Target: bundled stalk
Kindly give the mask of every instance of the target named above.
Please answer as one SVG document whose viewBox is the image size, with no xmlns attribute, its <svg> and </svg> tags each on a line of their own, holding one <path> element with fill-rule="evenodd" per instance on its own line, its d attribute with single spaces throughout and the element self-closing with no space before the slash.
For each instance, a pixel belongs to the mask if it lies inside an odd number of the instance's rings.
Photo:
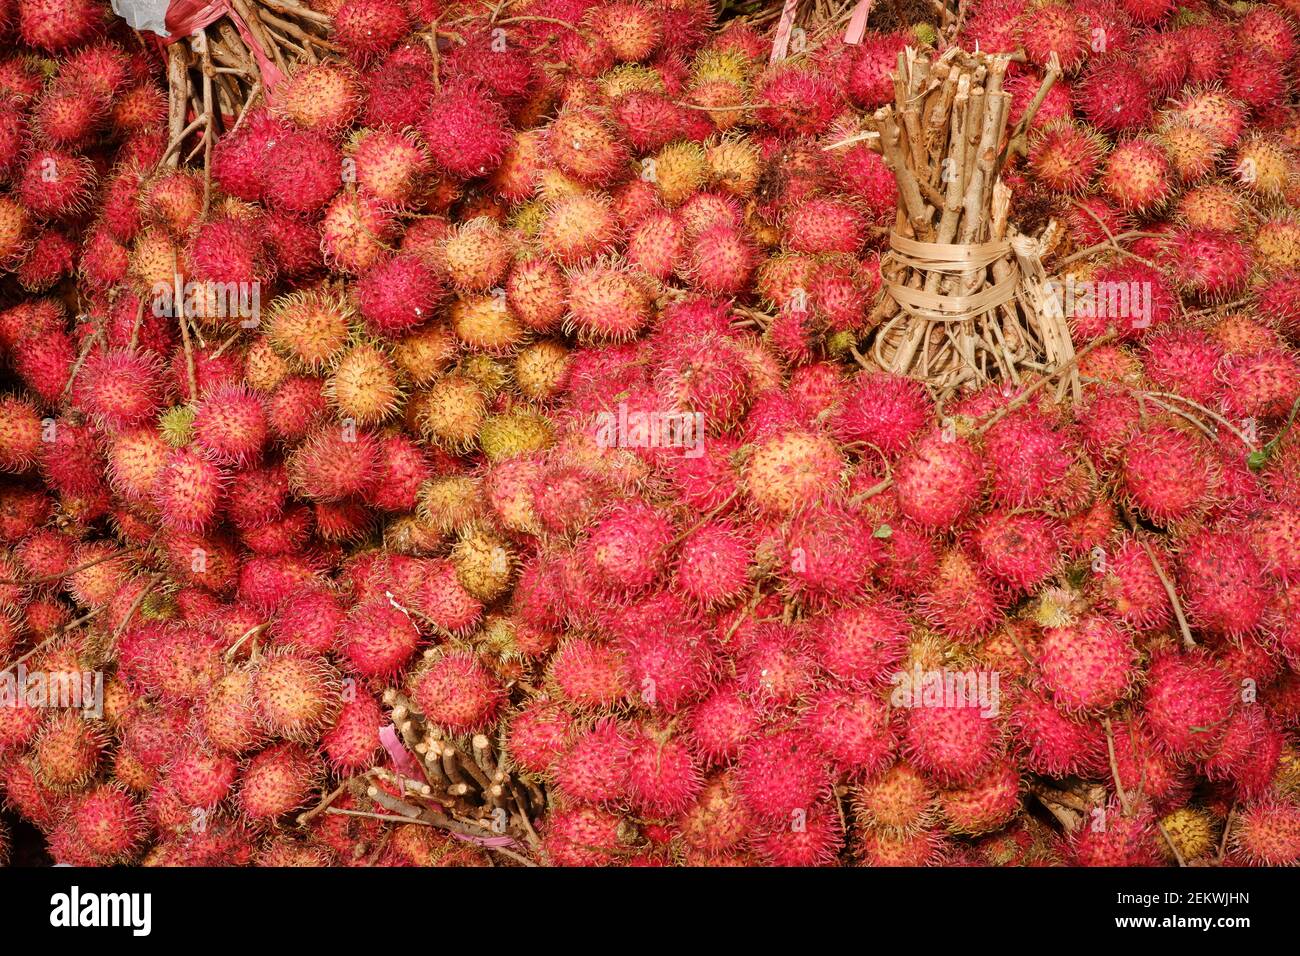
<svg viewBox="0 0 1300 956">
<path fill-rule="evenodd" d="M 168 24 L 177 38 L 167 46 L 170 142 L 163 162 L 176 166 L 203 153 L 205 169 L 209 168 L 212 145 L 221 134 L 238 125 L 249 110 L 300 63 L 314 64 L 342 49 L 329 39 L 332 19 L 296 0 L 230 0 L 220 16 L 207 22 Z M 190 136 L 198 136 L 188 155 L 183 151 Z"/>
<path fill-rule="evenodd" d="M 1014 129 L 1008 130 L 1011 96 L 1002 87 L 1008 67 L 1024 55 L 971 53 L 952 46 L 937 57 L 909 48 L 900 54 L 895 79 L 895 103 L 881 108 L 869 119 L 885 160 L 897 178 L 899 198 L 889 249 L 882 262 L 883 294 L 871 316 L 876 331 L 870 354 L 886 370 L 923 379 L 944 393 L 997 380 L 1019 382 L 1024 371 L 1049 372 L 1069 362 L 1073 356 L 1069 330 L 1040 262 L 1041 240 L 1018 232 L 1010 221 L 1010 192 L 999 176 L 1010 152 L 1024 149 L 1025 132 L 1060 70 L 1054 60 L 1037 95 Z M 1078 393 L 1077 373 L 1070 372 L 1069 385 Z"/>
</svg>

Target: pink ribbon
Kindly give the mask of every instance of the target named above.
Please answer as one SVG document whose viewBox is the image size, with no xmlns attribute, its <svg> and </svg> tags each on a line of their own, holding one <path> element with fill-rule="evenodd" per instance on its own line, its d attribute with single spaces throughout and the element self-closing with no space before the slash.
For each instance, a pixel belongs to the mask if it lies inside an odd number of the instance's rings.
<svg viewBox="0 0 1300 956">
<path fill-rule="evenodd" d="M 872 7 L 872 0 L 859 0 L 849 21 L 844 40 L 846 44 L 856 45 L 861 43 L 866 31 L 868 17 Z"/>
<path fill-rule="evenodd" d="M 381 743 L 398 771 L 409 779 L 419 779 L 420 771 L 412 756 L 401 741 L 394 726 L 390 724 L 380 729 L 379 734 Z"/>
<path fill-rule="evenodd" d="M 262 50 L 243 18 L 235 12 L 228 0 L 173 0 L 168 8 L 165 20 L 169 35 L 161 40 L 165 44 L 173 43 L 211 24 L 223 16 L 228 16 L 258 64 L 264 89 L 269 97 L 270 91 L 285 78 L 283 73 Z"/>
<path fill-rule="evenodd" d="M 800 0 L 785 0 L 781 16 L 774 39 L 770 62 L 775 63 L 786 58 L 788 51 L 795 15 Z"/>
</svg>

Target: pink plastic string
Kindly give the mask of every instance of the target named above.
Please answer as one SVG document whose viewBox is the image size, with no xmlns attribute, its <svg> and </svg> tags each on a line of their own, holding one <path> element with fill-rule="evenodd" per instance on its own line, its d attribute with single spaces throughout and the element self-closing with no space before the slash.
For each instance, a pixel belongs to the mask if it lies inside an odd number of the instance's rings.
<svg viewBox="0 0 1300 956">
<path fill-rule="evenodd" d="M 211 24 L 224 15 L 229 17 L 257 62 L 262 78 L 263 87 L 269 97 L 270 91 L 284 79 L 284 75 L 274 63 L 267 57 L 253 37 L 246 22 L 233 9 L 227 0 L 172 0 L 166 15 L 166 24 L 169 34 L 164 43 L 173 43 Z"/>
<path fill-rule="evenodd" d="M 394 726 L 390 724 L 380 729 L 379 735 L 381 743 L 398 771 L 408 778 L 413 779 L 419 779 L 420 771 L 413 758 L 402 742 Z"/>
<path fill-rule="evenodd" d="M 844 40 L 848 44 L 855 45 L 860 44 L 865 34 L 868 17 L 872 7 L 872 0 L 859 0 L 848 23 Z"/>
<path fill-rule="evenodd" d="M 795 16 L 799 2 L 799 0 L 784 0 L 784 5 L 774 40 L 770 58 L 770 62 L 774 63 L 785 59 L 787 55 Z"/>
</svg>

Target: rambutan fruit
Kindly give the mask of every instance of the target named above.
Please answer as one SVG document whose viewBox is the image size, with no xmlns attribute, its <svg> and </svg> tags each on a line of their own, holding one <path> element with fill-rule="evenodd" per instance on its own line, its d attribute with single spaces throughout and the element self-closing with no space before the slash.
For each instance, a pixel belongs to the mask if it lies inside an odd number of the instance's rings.
<svg viewBox="0 0 1300 956">
<path fill-rule="evenodd" d="M 276 110 L 301 128 L 331 133 L 349 126 L 355 117 L 360 103 L 361 92 L 357 78 L 347 69 L 337 64 L 301 64 L 277 90 Z"/>
<path fill-rule="evenodd" d="M 753 556 L 753 548 L 739 528 L 726 521 L 705 522 L 691 532 L 682 542 L 676 559 L 674 580 L 676 587 L 705 608 L 734 603 L 749 588 L 749 566 Z"/>
<path fill-rule="evenodd" d="M 1188 520 L 1207 509 L 1217 489 L 1219 475 L 1204 445 L 1196 436 L 1167 425 L 1151 424 L 1135 432 L 1123 445 L 1118 456 L 1121 471 L 1120 486 L 1130 505 L 1157 524 L 1167 527 Z"/>
<path fill-rule="evenodd" d="M 381 129 L 366 129 L 354 136 L 347 145 L 347 157 L 353 165 L 357 187 L 382 202 L 400 207 L 414 203 L 431 168 L 428 152 L 412 133 Z"/>
<path fill-rule="evenodd" d="M 166 117 L 166 100 L 152 83 L 139 83 L 139 85 L 128 87 L 114 96 L 109 121 L 113 129 L 129 134 L 156 129 Z"/>
<path fill-rule="evenodd" d="M 1064 714 L 1039 692 L 1027 691 L 1016 700 L 1008 717 L 1008 724 L 1014 730 L 1013 739 L 1023 769 L 1052 777 L 1099 772 L 1104 765 L 1106 740 L 1097 724 L 1076 720 Z"/>
<path fill-rule="evenodd" d="M 710 862 L 745 845 L 753 823 L 738 796 L 735 774 L 726 772 L 707 780 L 693 805 L 685 810 L 677 819 L 677 825 L 684 843 L 704 860 Z"/>
<path fill-rule="evenodd" d="M 457 634 L 467 633 L 477 624 L 482 614 L 483 606 L 460 582 L 455 565 L 449 561 L 434 561 L 427 564 L 424 579 L 418 585 L 415 597 L 416 606 L 434 625 Z"/>
<path fill-rule="evenodd" d="M 64 825 L 69 827 L 76 841 L 99 863 L 123 862 L 132 858 L 146 838 L 146 829 L 143 817 L 135 800 L 124 788 L 106 783 L 79 796 L 69 809 Z"/>
<path fill-rule="evenodd" d="M 214 683 L 198 712 L 198 720 L 208 740 L 223 751 L 237 754 L 249 750 L 263 739 L 264 732 L 258 719 L 257 708 L 253 695 L 254 672 L 247 668 L 237 668 L 228 671 Z"/>
<path fill-rule="evenodd" d="M 515 386 L 526 399 L 538 402 L 545 402 L 558 398 L 564 391 L 567 384 L 570 365 L 570 351 L 561 343 L 554 340 L 539 340 L 521 348 L 514 357 L 513 378 Z"/>
<path fill-rule="evenodd" d="M 894 471 L 896 495 L 901 512 L 924 527 L 938 529 L 953 528 L 970 514 L 978 500 L 983 470 L 980 452 L 963 436 L 943 430 L 934 430 L 920 436 L 899 458 Z"/>
<path fill-rule="evenodd" d="M 394 216 L 380 199 L 361 193 L 352 194 L 346 191 L 336 196 L 326 208 L 320 224 L 322 243 L 327 262 L 339 270 L 353 274 L 360 274 L 385 256 L 395 228 Z"/>
<path fill-rule="evenodd" d="M 1241 532 L 1201 530 L 1181 544 L 1177 579 L 1181 596 L 1194 626 L 1216 634 L 1239 637 L 1253 631 L 1261 623 L 1272 592 L 1262 564 L 1252 548 L 1248 537 Z"/>
<path fill-rule="evenodd" d="M 1228 721 L 1222 737 L 1214 753 L 1200 764 L 1200 770 L 1210 781 L 1224 781 L 1243 800 L 1255 799 L 1271 791 L 1285 737 L 1273 724 L 1263 708 L 1255 706 L 1238 709 Z"/>
<path fill-rule="evenodd" d="M 775 435 L 755 445 L 744 465 L 742 480 L 744 489 L 759 510 L 770 514 L 788 515 L 833 492 L 840 484 L 844 462 L 833 441 L 823 434 L 801 429 L 792 429 Z"/>
<path fill-rule="evenodd" d="M 1288 211 L 1267 216 L 1257 225 L 1253 242 L 1256 262 L 1261 272 L 1267 275 L 1279 270 L 1288 270 L 1300 266 L 1300 219 Z"/>
<path fill-rule="evenodd" d="M 96 182 L 96 173 L 89 161 L 79 156 L 54 149 L 39 149 L 30 153 L 16 180 L 15 196 L 31 214 L 50 219 L 62 219 L 82 211 L 88 203 Z"/>
<path fill-rule="evenodd" d="M 929 827 L 910 833 L 898 833 L 885 830 L 869 830 L 863 836 L 859 851 L 864 865 L 874 867 L 914 867 L 943 865 L 949 848 L 941 831 Z"/>
<path fill-rule="evenodd" d="M 352 495 L 364 494 L 378 472 L 380 449 L 378 442 L 372 434 L 346 424 L 340 425 L 323 425 L 308 436 L 289 458 L 287 464 L 291 486 L 299 493 L 313 501 L 340 501 Z"/>
<path fill-rule="evenodd" d="M 266 406 L 268 423 L 273 434 L 284 440 L 295 441 L 306 437 L 326 414 L 326 402 L 323 392 L 323 384 L 319 379 L 297 375 L 287 377 L 267 400 Z"/>
<path fill-rule="evenodd" d="M 1023 512 L 992 511 L 985 514 L 970 534 L 970 543 L 983 571 L 995 581 L 1017 591 L 1029 591 L 1049 578 L 1056 569 L 1062 557 L 1056 543 L 1062 537 L 1059 528 L 1046 516 Z"/>
<path fill-rule="evenodd" d="M 182 742 L 165 769 L 165 786 L 170 787 L 179 801 L 188 808 L 212 808 L 230 795 L 239 773 L 239 762 L 229 754 L 215 750 L 201 738 L 190 738 Z"/>
<path fill-rule="evenodd" d="M 994 627 L 1006 598 L 985 575 L 970 556 L 959 548 L 953 548 L 942 553 L 931 577 L 925 582 L 923 591 L 918 598 L 918 607 L 923 617 L 933 626 L 956 640 L 969 642 L 986 634 Z"/>
<path fill-rule="evenodd" d="M 500 355 L 507 353 L 517 346 L 524 335 L 524 329 L 509 307 L 507 300 L 502 296 L 494 295 L 465 295 L 453 301 L 450 312 L 451 324 L 458 340 L 471 351 Z"/>
<path fill-rule="evenodd" d="M 355 672 L 366 677 L 390 677 L 400 672 L 415 653 L 420 641 L 419 632 L 408 614 L 386 597 L 374 597 L 359 603 L 349 611 L 338 631 L 340 653 Z"/>
<path fill-rule="evenodd" d="M 1252 110 L 1259 110 L 1282 100 L 1290 89 L 1290 80 L 1284 65 L 1252 49 L 1246 49 L 1230 59 L 1223 81 L 1224 91 Z"/>
<path fill-rule="evenodd" d="M 1236 145 L 1246 122 L 1246 110 L 1240 102 L 1221 90 L 1207 89 L 1190 92 L 1172 104 L 1171 111 L 1172 115 L 1209 134 L 1219 146 L 1228 149 Z"/>
<path fill-rule="evenodd" d="M 241 771 L 236 800 L 240 809 L 251 821 L 270 822 L 305 805 L 323 773 L 323 767 L 318 758 L 293 743 L 273 744 L 252 758 Z"/>
<path fill-rule="evenodd" d="M 294 652 L 280 652 L 260 658 L 253 669 L 252 693 L 260 721 L 269 733 L 275 736 L 304 743 L 316 740 L 324 729 L 335 719 L 340 703 L 340 683 L 336 672 L 321 659 Z"/>
<path fill-rule="evenodd" d="M 562 708 L 546 697 L 538 697 L 531 700 L 509 719 L 506 734 L 506 746 L 515 767 L 525 773 L 536 775 L 544 773 L 566 748 L 574 727 L 573 719 Z"/>
<path fill-rule="evenodd" d="M 1229 355 L 1217 370 L 1217 378 L 1222 384 L 1222 402 L 1225 410 L 1238 417 L 1264 420 L 1285 418 L 1300 391 L 1300 367 L 1293 353 L 1282 349 L 1266 349 L 1251 355 Z"/>
<path fill-rule="evenodd" d="M 554 866 L 606 866 L 620 858 L 633 841 L 635 832 L 628 821 L 618 814 L 591 806 L 577 804 L 553 808 L 547 815 L 542 835 L 542 851 Z"/>
<path fill-rule="evenodd" d="M 565 280 L 557 268 L 547 260 L 539 258 L 526 258 L 516 262 L 511 268 L 505 284 L 507 303 L 527 328 L 541 332 L 549 331 L 558 326 L 565 313 L 567 296 Z"/>
<path fill-rule="evenodd" d="M 39 458 L 45 433 L 42 414 L 36 406 L 24 398 L 16 395 L 0 396 L 0 470 L 7 472 L 20 472 L 28 470 Z"/>
<path fill-rule="evenodd" d="M 632 735 L 626 763 L 628 794 L 632 804 L 640 813 L 650 816 L 674 816 L 686 810 L 697 798 L 703 786 L 703 779 L 694 757 L 683 741 L 653 727 L 636 728 Z"/>
<path fill-rule="evenodd" d="M 342 186 L 342 154 L 333 141 L 323 133 L 311 130 L 292 130 L 282 133 L 270 144 L 260 172 L 263 198 L 272 208 L 299 215 L 309 215 L 323 208 Z"/>
<path fill-rule="evenodd" d="M 1231 678 L 1202 652 L 1180 654 L 1170 651 L 1155 654 L 1150 664 L 1143 701 L 1144 721 L 1160 747 L 1173 757 L 1204 757 L 1211 754 L 1223 736 L 1237 697 L 1237 691 Z"/>
<path fill-rule="evenodd" d="M 853 204 L 842 199 L 828 196 L 811 198 L 793 209 L 787 211 L 782 220 L 783 239 L 786 246 L 796 252 L 815 254 L 842 252 L 851 254 L 857 252 L 863 243 L 866 225 L 862 213 Z"/>
<path fill-rule="evenodd" d="M 342 0 L 334 14 L 333 32 L 335 39 L 345 50 L 351 59 L 362 63 L 387 53 L 405 36 L 412 26 L 406 7 L 400 0 Z M 293 78 L 289 84 L 292 91 Z"/>
<path fill-rule="evenodd" d="M 1019 32 L 1028 60 L 1040 67 L 1046 68 L 1051 57 L 1055 54 L 1062 69 L 1069 74 L 1081 65 L 1091 51 L 1086 22 L 1074 9 L 1063 5 L 1044 4 L 1027 8 L 1018 23 Z"/>
<path fill-rule="evenodd" d="M 646 285 L 637 274 L 602 263 L 571 271 L 567 277 L 569 288 L 569 316 L 566 322 L 582 336 L 597 340 L 622 340 L 636 335 L 650 320 L 651 305 Z"/>
<path fill-rule="evenodd" d="M 968 785 L 984 776 L 990 769 L 1001 751 L 1001 735 L 998 722 L 975 705 L 922 705 L 909 708 L 904 717 L 903 746 L 909 762 L 933 781 L 949 787 Z M 912 694 L 922 694 L 922 688 L 912 688 Z"/>
<path fill-rule="evenodd" d="M 77 244 L 63 232 L 49 228 L 33 239 L 16 273 L 19 284 L 28 292 L 44 292 L 72 273 L 74 258 L 78 250 Z M 107 248 L 110 252 L 102 256 L 83 253 L 82 265 L 89 281 L 105 287 L 124 276 L 126 269 L 126 254 L 124 249 L 103 232 L 96 230 L 94 246 L 97 250 Z"/>
<path fill-rule="evenodd" d="M 1169 557 L 1163 546 L 1127 535 L 1111 549 L 1105 551 L 1097 588 L 1102 605 L 1121 623 L 1136 628 L 1151 629 L 1165 626 L 1172 619 L 1172 606 L 1153 562 L 1158 561 L 1168 577 Z"/>
<path fill-rule="evenodd" d="M 1154 815 L 1148 807 L 1135 807 L 1127 811 L 1113 798 L 1105 808 L 1094 808 L 1094 813 L 1102 816 L 1092 818 L 1100 825 L 1093 825 L 1093 821 L 1081 826 L 1071 836 L 1070 849 L 1074 865 L 1094 867 L 1128 867 L 1157 865 L 1161 858 L 1160 839 Z"/>
<path fill-rule="evenodd" d="M 633 0 L 617 0 L 612 3 L 593 9 L 588 18 L 593 30 L 609 44 L 614 57 L 618 62 L 631 63 L 649 59 L 663 40 L 663 26 L 657 11 Z"/>
<path fill-rule="evenodd" d="M 435 161 L 453 175 L 467 179 L 489 174 L 500 164 L 513 140 L 505 111 L 482 86 L 472 80 L 458 78 L 443 84 L 441 91 L 434 96 L 422 120 L 420 129 Z"/>
<path fill-rule="evenodd" d="M 957 834 L 976 835 L 1002 829 L 1021 809 L 1020 786 L 1020 775 L 1015 765 L 1009 761 L 1004 760 L 999 762 L 983 776 L 965 787 L 941 791 L 938 795 L 938 805 L 949 831 Z"/>
<path fill-rule="evenodd" d="M 585 638 L 571 638 L 559 646 L 549 661 L 547 676 L 562 702 L 579 711 L 597 708 L 611 707 L 628 696 L 628 689 L 625 684 L 622 654 L 614 648 Z"/>
<path fill-rule="evenodd" d="M 737 682 L 729 682 L 720 686 L 685 711 L 685 728 L 695 753 L 711 766 L 734 760 L 741 748 L 759 730 L 762 714 L 758 702 L 743 690 Z"/>
<path fill-rule="evenodd" d="M 752 245 L 741 231 L 727 224 L 718 224 L 702 231 L 691 243 L 687 252 L 687 266 L 690 284 L 702 292 L 713 295 L 737 294 L 747 286 L 757 261 L 756 253 Z"/>
<path fill-rule="evenodd" d="M 46 720 L 45 709 L 29 705 L 25 699 L 15 699 L 12 704 L 7 703 L 0 710 L 0 754 L 9 755 L 25 750 L 41 730 Z"/>
<path fill-rule="evenodd" d="M 753 739 L 741 749 L 736 765 L 738 788 L 743 805 L 755 819 L 771 824 L 790 824 L 798 813 L 807 814 L 828 792 L 832 782 L 829 769 L 819 757 L 815 742 L 800 730 L 782 729 Z"/>
<path fill-rule="evenodd" d="M 804 729 L 839 773 L 854 778 L 875 777 L 893 762 L 897 743 L 897 734 L 889 704 L 872 692 L 829 689 L 819 693 L 810 700 L 802 718 Z"/>
<path fill-rule="evenodd" d="M 1076 291 L 1073 312 L 1069 317 L 1077 338 L 1092 339 L 1103 334 L 1113 325 L 1121 341 L 1132 341 L 1140 339 L 1172 319 L 1178 308 L 1177 296 L 1163 272 L 1144 263 L 1124 262 L 1104 266 L 1096 271 L 1089 286 L 1082 286 Z"/>
<path fill-rule="evenodd" d="M 1174 9 L 1176 5 L 1174 0 L 1121 0 L 1119 5 L 1135 23 L 1146 26 L 1154 25 L 1165 19 Z"/>
<path fill-rule="evenodd" d="M 617 803 L 627 792 L 631 742 L 625 727 L 611 719 L 598 720 L 593 727 L 578 734 L 566 750 L 558 755 L 550 765 L 548 774 L 558 792 L 568 799 L 592 803 Z"/>
<path fill-rule="evenodd" d="M 607 196 L 598 192 L 580 192 L 557 198 L 546 205 L 538 237 L 541 246 L 556 262 L 566 266 L 576 265 L 608 252 L 619 237 L 620 230 Z M 638 250 L 639 258 L 655 259 L 656 255 L 648 255 L 647 247 L 651 241 L 663 242 L 662 236 L 646 232 L 644 223 L 632 238 L 641 237 L 629 250 L 629 260 L 638 265 L 630 249 Z M 527 281 L 529 272 L 540 272 L 541 262 L 515 264 L 510 273 L 512 280 L 518 273 L 520 281 Z M 648 251 L 663 256 L 657 247 Z M 666 271 L 660 278 L 668 277 Z"/>
<path fill-rule="evenodd" d="M 193 425 L 195 442 L 202 447 L 210 459 L 219 463 L 244 466 L 259 459 L 268 436 L 265 410 L 261 398 L 243 385 L 221 384 L 208 391 L 197 407 Z"/>
<path fill-rule="evenodd" d="M 343 301 L 323 291 L 307 290 L 279 297 L 273 301 L 267 317 L 267 336 L 270 342 L 294 364 L 308 371 L 319 371 L 337 359 L 349 340 L 349 328 L 352 312 Z"/>
<path fill-rule="evenodd" d="M 865 110 L 873 110 L 893 100 L 894 92 L 892 76 L 899 55 L 908 42 L 908 34 L 901 32 L 882 34 L 868 32 L 852 50 L 846 51 L 842 77 L 845 93 L 854 104 Z M 787 87 L 797 90 L 801 82 L 811 85 L 812 76 L 800 72 L 776 73 L 776 77 L 785 81 L 777 88 L 785 93 Z M 804 107 L 808 109 L 821 102 L 820 98 L 812 100 Z M 816 86 L 812 84 L 812 89 L 825 96 Z"/>
<path fill-rule="evenodd" d="M 835 603 L 845 594 L 857 593 L 862 589 L 874 566 L 880 560 L 882 549 L 871 525 L 859 514 L 846 507 L 827 503 L 796 515 L 782 536 L 782 566 L 779 575 L 789 592 L 806 606 L 819 607 Z"/>
<path fill-rule="evenodd" d="M 1057 122 L 1032 132 L 1028 161 L 1030 170 L 1035 179 L 1051 190 L 1071 195 L 1080 193 L 1088 188 L 1099 166 L 1105 147 L 1104 139 L 1085 127 L 1069 122 Z M 1044 6 L 1043 10 L 1059 9 Z"/>
<path fill-rule="evenodd" d="M 843 823 L 836 809 L 823 802 L 801 811 L 795 819 L 781 826 L 771 825 L 761 828 L 752 839 L 754 850 L 767 865 L 795 867 L 828 866 L 834 863 L 844 845 Z"/>
<path fill-rule="evenodd" d="M 549 156 L 559 169 L 589 184 L 599 186 L 608 185 L 624 177 L 629 158 L 629 152 L 614 127 L 598 110 L 588 107 L 570 107 L 561 111 L 548 129 L 546 145 Z"/>
<path fill-rule="evenodd" d="M 1300 861 L 1300 805 L 1274 797 L 1265 799 L 1239 810 L 1234 816 L 1228 839 L 1234 855 L 1252 865 L 1263 866 L 1288 866 Z"/>
<path fill-rule="evenodd" d="M 340 356 L 326 384 L 325 393 L 342 421 L 366 425 L 374 425 L 386 419 L 396 412 L 403 398 L 397 371 L 387 353 L 377 346 L 362 342 L 354 345 Z"/>
<path fill-rule="evenodd" d="M 1142 137 L 1134 137 L 1118 142 L 1107 157 L 1099 182 L 1101 189 L 1123 209 L 1141 212 L 1161 206 L 1173 193 L 1173 169 L 1168 155 L 1158 141 Z"/>
<path fill-rule="evenodd" d="M 1300 168 L 1297 164 L 1294 148 L 1289 144 L 1269 136 L 1251 135 L 1238 144 L 1233 163 L 1233 171 L 1236 179 L 1248 192 L 1264 196 L 1278 196 L 1283 194 L 1294 180 Z"/>
<path fill-rule="evenodd" d="M 1095 60 L 1078 85 L 1077 94 L 1081 109 L 1091 122 L 1100 129 L 1112 134 L 1136 131 L 1148 125 L 1153 111 L 1151 90 L 1143 73 L 1136 63 L 1119 53 Z"/>
<path fill-rule="evenodd" d="M 1207 175 L 1215 169 L 1223 149 L 1208 132 L 1183 121 L 1173 120 L 1162 125 L 1156 136 L 1156 140 L 1168 158 L 1179 179 L 1184 183 L 1193 183 Z"/>
<path fill-rule="evenodd" d="M 95 774 L 107 745 L 106 732 L 97 724 L 72 711 L 62 711 L 51 716 L 34 740 L 31 751 L 35 771 L 42 785 L 58 792 L 64 793 L 81 788 Z"/>
<path fill-rule="evenodd" d="M 1137 52 L 1138 60 L 1152 90 L 1159 96 L 1169 96 L 1182 87 L 1187 75 L 1188 67 L 1183 40 L 1178 31 L 1149 32 L 1139 38 Z"/>
<path fill-rule="evenodd" d="M 1168 238 L 1164 252 L 1175 280 L 1186 292 L 1207 299 L 1221 299 L 1231 297 L 1243 289 L 1249 278 L 1252 266 L 1252 256 L 1250 246 L 1228 235 L 1207 230 L 1180 230 Z"/>
<path fill-rule="evenodd" d="M 1160 332 L 1148 338 L 1144 344 L 1143 365 L 1148 379 L 1162 391 L 1176 393 L 1204 404 L 1215 404 L 1221 386 L 1215 379 L 1215 372 L 1223 357 L 1223 350 L 1209 334 L 1195 329 L 1175 329 Z"/>
<path fill-rule="evenodd" d="M 202 531 L 211 526 L 221 508 L 227 475 L 218 464 L 193 448 L 172 450 L 157 476 L 152 491 L 153 498 L 164 523 L 181 530 Z"/>
<path fill-rule="evenodd" d="M 91 0 L 18 0 L 16 7 L 18 18 L 18 34 L 26 45 L 50 52 L 59 52 L 79 45 L 89 40 L 104 27 L 107 13 L 102 3 Z"/>
<path fill-rule="evenodd" d="M 668 516 L 650 505 L 638 502 L 631 502 L 613 509 L 595 525 L 583 546 L 584 559 L 595 581 L 601 586 L 620 593 L 629 593 L 644 589 L 654 582 L 666 567 L 674 537 L 674 527 Z"/>
<path fill-rule="evenodd" d="M 1102 616 L 1089 616 L 1071 625 L 1045 629 L 1038 651 L 1037 663 L 1044 682 L 1058 706 L 1069 712 L 1102 710 L 1108 708 L 1126 694 L 1136 675 L 1137 652 L 1131 636 Z"/>
<path fill-rule="evenodd" d="M 1251 519 L 1246 527 L 1254 551 L 1258 556 L 1265 570 L 1273 577 L 1284 584 L 1289 584 L 1300 576 L 1300 509 L 1289 503 L 1281 502 Z"/>
<path fill-rule="evenodd" d="M 483 292 L 495 287 L 504 276 L 512 256 L 511 241 L 495 221 L 485 217 L 479 217 L 462 222 L 450 232 L 443 243 L 441 261 L 451 285 L 459 291 Z"/>
</svg>

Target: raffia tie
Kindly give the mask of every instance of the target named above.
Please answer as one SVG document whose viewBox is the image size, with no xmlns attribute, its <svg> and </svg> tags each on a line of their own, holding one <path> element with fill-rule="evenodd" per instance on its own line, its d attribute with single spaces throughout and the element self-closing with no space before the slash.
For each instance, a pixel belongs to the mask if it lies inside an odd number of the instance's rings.
<svg viewBox="0 0 1300 956">
<path fill-rule="evenodd" d="M 908 269 L 931 272 L 957 277 L 980 272 L 999 260 L 1007 258 L 1011 271 L 1004 279 L 972 295 L 949 295 L 917 289 L 893 280 L 885 280 L 886 289 L 902 309 L 912 316 L 932 322 L 954 322 L 967 321 L 997 308 L 1015 298 L 1020 279 L 1020 271 L 1015 259 L 1009 256 L 1011 249 L 1010 241 L 1002 240 L 983 243 L 950 244 L 921 242 L 890 233 L 890 250 L 885 257 L 885 266 L 901 266 L 899 273 L 889 268 L 890 274 L 901 274 Z"/>
</svg>

